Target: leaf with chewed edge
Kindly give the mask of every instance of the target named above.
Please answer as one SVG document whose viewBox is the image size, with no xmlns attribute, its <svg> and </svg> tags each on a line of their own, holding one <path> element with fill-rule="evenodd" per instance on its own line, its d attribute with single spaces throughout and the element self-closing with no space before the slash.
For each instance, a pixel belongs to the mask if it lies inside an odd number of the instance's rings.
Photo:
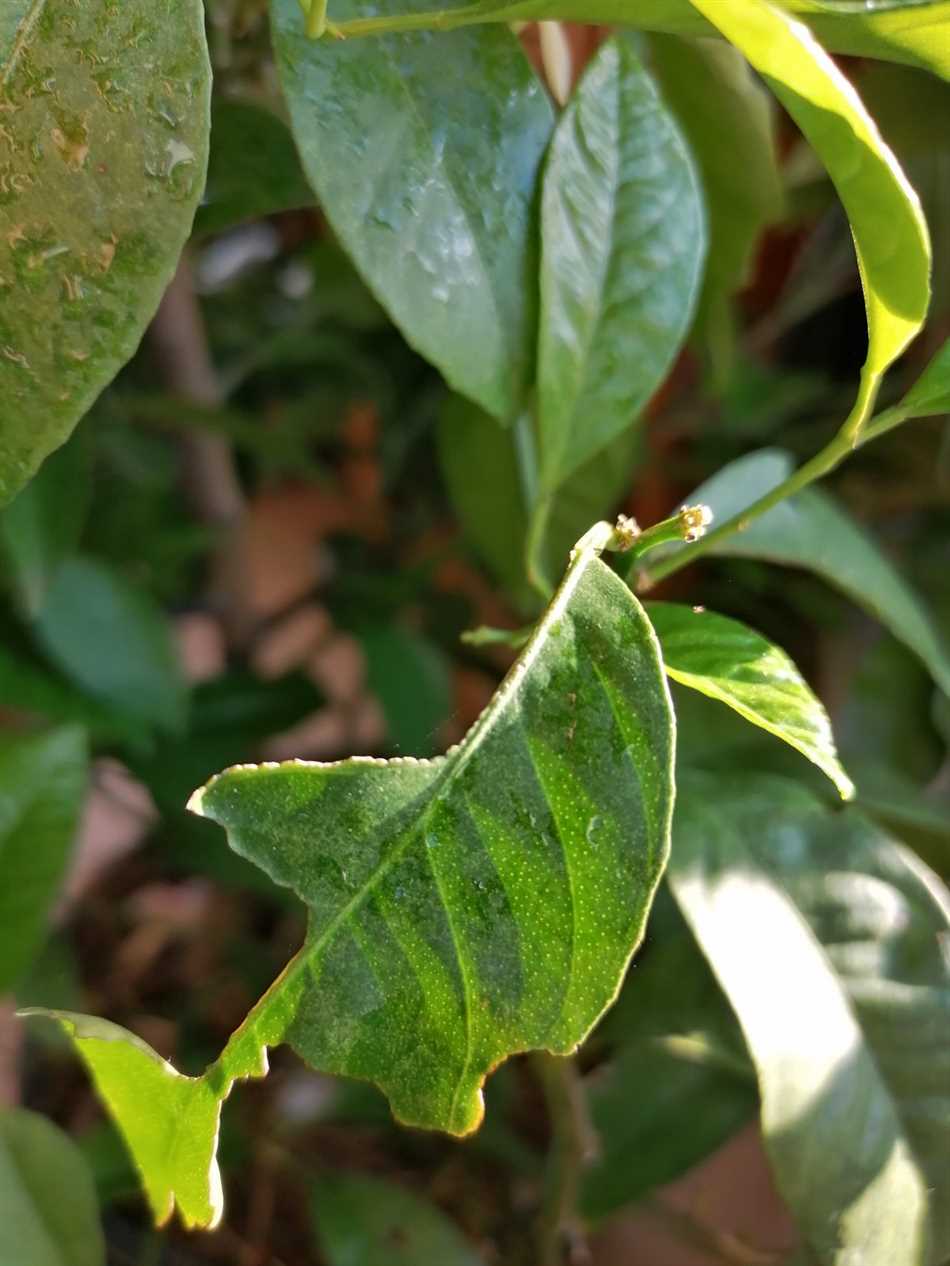
<svg viewBox="0 0 950 1266">
<path fill-rule="evenodd" d="M 483 1112 L 481 1087 L 490 1070 L 514 1053 L 534 1049 L 573 1052 L 614 998 L 644 925 L 668 852 L 673 796 L 674 719 L 655 633 L 635 597 L 591 546 L 581 546 L 539 626 L 485 712 L 459 747 L 433 760 L 355 758 L 339 762 L 237 767 L 218 776 L 192 798 L 191 808 L 226 827 L 232 848 L 296 893 L 310 910 L 310 927 L 304 946 L 232 1037 L 218 1061 L 198 1080 L 181 1078 L 142 1043 L 101 1022 L 64 1018 L 145 1175 L 155 1216 L 166 1217 L 174 1196 L 187 1222 L 209 1225 L 219 1216 L 214 1151 L 218 1106 L 235 1080 L 267 1073 L 267 1048 L 285 1042 L 316 1069 L 373 1081 L 386 1092 L 395 1116 L 404 1123 L 463 1135 L 477 1128 Z"/>
</svg>

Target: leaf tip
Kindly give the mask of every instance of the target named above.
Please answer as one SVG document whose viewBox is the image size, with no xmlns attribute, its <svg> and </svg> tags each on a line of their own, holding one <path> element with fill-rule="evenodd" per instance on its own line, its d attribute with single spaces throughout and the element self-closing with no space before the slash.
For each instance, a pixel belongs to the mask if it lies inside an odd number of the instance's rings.
<svg viewBox="0 0 950 1266">
<path fill-rule="evenodd" d="M 204 816 L 204 809 L 203 804 L 206 787 L 202 786 L 195 790 L 188 799 L 186 806 L 187 811 L 198 816 Z"/>
</svg>

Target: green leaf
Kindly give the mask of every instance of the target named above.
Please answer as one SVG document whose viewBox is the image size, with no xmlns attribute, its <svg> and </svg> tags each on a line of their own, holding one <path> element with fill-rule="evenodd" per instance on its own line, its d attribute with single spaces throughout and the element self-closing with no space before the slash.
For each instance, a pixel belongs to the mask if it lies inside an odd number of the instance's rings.
<svg viewBox="0 0 950 1266">
<path fill-rule="evenodd" d="M 59 570 L 33 627 L 38 641 L 48 655 L 70 679 L 95 698 L 132 719 L 173 731 L 184 725 L 188 697 L 166 618 L 144 591 L 131 587 L 119 574 L 91 559 L 76 557 L 65 563 Z"/>
<path fill-rule="evenodd" d="M 506 588 L 520 610 L 529 614 L 538 611 L 538 590 L 553 591 L 552 577 L 562 573 L 572 545 L 593 521 L 611 516 L 624 492 L 631 486 L 643 446 L 641 428 L 628 429 L 571 475 L 545 507 L 543 521 L 536 519 L 530 540 L 527 507 L 534 504 L 532 484 L 533 452 L 530 417 L 522 417 L 514 426 L 505 428 L 462 397 L 450 397 L 440 417 L 438 437 L 442 471 L 463 532 L 482 561 Z M 535 589 L 527 582 L 531 575 Z"/>
<path fill-rule="evenodd" d="M 779 217 L 783 201 L 769 97 L 743 57 L 727 43 L 656 35 L 650 42 L 651 59 L 663 97 L 674 114 L 698 164 L 709 220 L 709 252 L 701 308 L 712 317 L 722 299 L 731 295 L 746 281 L 753 251 L 762 228 Z"/>
<path fill-rule="evenodd" d="M 821 701 L 813 694 L 788 654 L 742 623 L 715 613 L 674 604 L 656 602 L 648 605 L 648 614 L 660 640 L 666 671 L 673 680 L 726 704 L 751 723 L 781 738 L 827 774 L 845 800 L 854 796 L 854 786 L 837 757 L 830 721 Z"/>
<path fill-rule="evenodd" d="M 312 1205 L 317 1239 L 329 1266 L 427 1266 L 481 1266 L 482 1260 L 445 1215 L 433 1205 L 404 1188 L 378 1178 L 354 1174 L 328 1174 L 312 1185 Z"/>
<path fill-rule="evenodd" d="M 558 125 L 546 163 L 542 195 L 541 316 L 538 357 L 538 425 L 541 490 L 549 496 L 575 470 L 629 427 L 663 380 L 688 331 L 701 279 L 706 243 L 702 196 L 690 156 L 675 124 L 628 40 L 617 38 L 606 42 L 586 71 Z"/>
<path fill-rule="evenodd" d="M 108 1021 L 65 1011 L 29 1008 L 18 1013 L 25 1018 L 36 1016 L 57 1020 L 69 1034 L 117 1124 L 143 1182 L 150 1210 L 157 1225 L 168 1222 L 177 1206 L 185 1226 L 216 1227 L 223 1213 L 223 1198 L 216 1154 L 221 1097 L 206 1078 L 184 1077 L 136 1035 Z"/>
<path fill-rule="evenodd" d="M 67 436 L 104 387 L 134 352 L 175 268 L 203 188 L 207 156 L 210 79 L 201 0 L 85 0 L 78 6 L 62 0 L 0 0 L 0 98 L 6 151 L 0 199 L 0 398 L 5 402 L 0 428 L 0 503 L 10 499 Z"/>
<path fill-rule="evenodd" d="M 141 724 L 90 697 L 56 674 L 30 660 L 11 654 L 0 645 L 0 698 L 5 709 L 23 713 L 30 717 L 58 723 L 75 723 L 83 726 L 97 738 L 111 741 L 140 738 L 143 728 Z"/>
<path fill-rule="evenodd" d="M 533 374 L 535 326 L 532 279 L 535 273 L 532 214 L 539 167 L 554 122 L 550 102 L 510 31 L 491 28 L 366 40 L 313 42 L 306 37 L 297 0 L 271 0 L 280 75 L 304 169 L 332 225 L 373 292 L 412 345 L 440 369 L 451 385 L 501 419 L 513 415 Z M 334 22 L 368 11 L 365 0 L 334 0 Z M 397 8 L 412 8 L 411 0 L 401 0 Z"/>
<path fill-rule="evenodd" d="M 285 123 L 270 110 L 251 101 L 224 98 L 213 103 L 211 121 L 211 146 L 207 184 L 195 221 L 195 234 L 203 236 L 220 232 L 247 221 L 283 211 L 313 205 L 313 194 L 305 179 L 291 134 Z"/>
<path fill-rule="evenodd" d="M 266 1073 L 268 1047 L 287 1042 L 314 1068 L 373 1081 L 385 1091 L 399 1120 L 462 1135 L 478 1127 L 482 1111 L 481 1086 L 490 1070 L 514 1052 L 532 1049 L 572 1052 L 616 995 L 624 970 L 639 940 L 667 853 L 672 797 L 673 719 L 655 635 L 636 599 L 591 548 L 580 549 L 547 613 L 492 703 L 460 746 L 434 761 L 355 759 L 327 765 L 302 762 L 228 770 L 193 797 L 192 808 L 227 828 L 231 846 L 301 898 L 310 911 L 310 932 L 299 953 L 236 1031 L 218 1061 L 189 1090 L 197 1118 L 180 1122 L 198 1159 L 170 1153 L 166 1138 L 179 1128 L 176 1103 L 157 1105 L 126 1082 L 135 1070 L 116 1053 L 108 1078 L 93 1068 L 100 1092 L 118 1118 L 140 1166 L 156 1164 L 161 1193 L 172 1187 L 190 1220 L 207 1221 L 217 1207 L 208 1175 L 216 1120 L 205 1091 L 221 1100 L 236 1079 Z"/>
<path fill-rule="evenodd" d="M 598 1030 L 598 1039 L 611 1045 L 613 1053 L 586 1078 L 587 1099 L 599 1144 L 599 1157 L 585 1175 L 581 1204 L 586 1216 L 600 1219 L 674 1179 L 705 1158 L 748 1122 L 758 1108 L 754 1074 L 737 1021 L 668 891 L 662 884 L 651 912 L 646 942 L 634 961 L 617 1002 Z"/>
<path fill-rule="evenodd" d="M 388 742 L 397 755 L 429 756 L 439 747 L 439 731 L 453 711 L 453 699 L 450 666 L 445 656 L 433 642 L 409 628 L 396 623 L 360 630 L 358 635 L 367 663 L 367 686 L 382 708 L 386 722 Z"/>
<path fill-rule="evenodd" d="M 897 407 L 901 414 L 907 418 L 932 416 L 950 412 L 950 340 L 947 340 L 933 358 L 919 378 Z"/>
<path fill-rule="evenodd" d="M 697 9 L 746 55 L 752 66 L 762 74 L 818 154 L 832 178 L 847 213 L 854 238 L 868 315 L 869 349 L 863 373 L 857 418 L 862 419 L 871 405 L 881 376 L 923 326 L 929 302 L 930 245 L 918 198 L 849 81 L 803 25 L 765 0 L 692 0 Z"/>
<path fill-rule="evenodd" d="M 5 737 L 0 744 L 0 923 L 0 995 L 11 989 L 30 962 L 43 938 L 48 911 L 57 893 L 77 828 L 86 787 L 87 761 L 85 737 L 80 729 L 66 728 L 28 737 Z"/>
<path fill-rule="evenodd" d="M 830 812 L 800 787 L 784 780 L 745 774 L 728 778 L 692 775 L 682 782 L 670 872 L 674 893 L 739 1018 L 759 1077 L 764 1135 L 777 1182 L 814 1256 L 827 1266 L 912 1266 L 942 1261 L 950 1250 L 950 1128 L 950 969 L 941 946 L 950 928 L 950 902 L 934 874 L 855 812 Z"/>
<path fill-rule="evenodd" d="M 19 604 L 27 615 L 34 616 L 43 604 L 47 591 L 60 564 L 76 550 L 87 517 L 92 490 L 89 452 L 81 434 L 77 434 L 48 458 L 37 475 L 0 514 L 0 544 L 10 570 Z"/>
<path fill-rule="evenodd" d="M 811 487 L 755 519 L 744 529 L 718 542 L 711 552 L 723 556 L 759 558 L 778 563 L 811 569 L 870 613 L 919 656 L 943 690 L 950 693 L 950 655 L 922 602 L 875 544 L 828 494 Z M 727 465 L 691 495 L 690 502 L 709 504 L 717 521 L 726 522 L 787 478 L 794 467 L 791 457 L 780 449 L 762 449 Z"/>
<path fill-rule="evenodd" d="M 30 1111 L 17 1109 L 0 1113 L 0 1261 L 19 1266 L 105 1266 L 106 1250 L 92 1178 L 78 1147 L 50 1121 Z"/>
</svg>

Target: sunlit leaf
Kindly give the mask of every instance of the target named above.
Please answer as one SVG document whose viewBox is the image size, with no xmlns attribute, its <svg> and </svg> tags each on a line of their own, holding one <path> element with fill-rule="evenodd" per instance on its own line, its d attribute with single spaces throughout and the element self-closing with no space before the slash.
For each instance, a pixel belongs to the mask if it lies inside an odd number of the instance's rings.
<svg viewBox="0 0 950 1266">
<path fill-rule="evenodd" d="M 208 1223 L 220 1208 L 208 1173 L 219 1104 L 235 1079 L 265 1074 L 268 1047 L 287 1042 L 314 1068 L 373 1081 L 385 1091 L 399 1120 L 462 1135 L 478 1127 L 482 1112 L 481 1086 L 490 1070 L 512 1053 L 538 1048 L 566 1054 L 576 1048 L 613 998 L 639 939 L 666 856 L 672 801 L 673 720 L 656 638 L 636 598 L 590 547 L 580 549 L 547 613 L 491 704 L 458 748 L 430 761 L 359 758 L 328 765 L 302 762 L 227 770 L 193 797 L 192 808 L 227 828 L 231 846 L 301 898 L 310 911 L 310 932 L 302 949 L 232 1037 L 220 1059 L 195 1083 L 164 1074 L 165 1097 L 143 1096 L 128 1080 L 158 1058 L 138 1044 L 100 1040 L 96 1023 L 66 1018 L 101 1090 L 152 1186 L 152 1208 L 162 1215 L 173 1190 L 187 1220 Z"/>
<path fill-rule="evenodd" d="M 950 1250 L 950 1169 L 950 970 L 942 945 L 950 929 L 947 895 L 932 872 L 854 811 L 830 812 L 796 784 L 775 778 L 736 774 L 724 777 L 692 774 L 684 780 L 677 811 L 671 867 L 672 889 L 739 1018 L 759 1078 L 764 1136 L 778 1184 L 817 1262 L 831 1266 L 912 1266 L 943 1261 Z"/>
<path fill-rule="evenodd" d="M 813 571 L 869 612 L 921 658 L 943 690 L 950 691 L 950 656 L 927 610 L 890 561 L 846 512 L 827 493 L 810 487 L 782 503 L 716 544 L 712 552 L 724 556 L 758 558 Z M 689 500 L 710 505 L 718 522 L 726 522 L 787 478 L 795 465 L 788 454 L 778 449 L 763 449 L 729 464 L 694 492 Z"/>
<path fill-rule="evenodd" d="M 647 611 L 660 639 L 665 668 L 673 680 L 726 704 L 754 725 L 761 726 L 795 748 L 825 772 L 846 800 L 854 795 L 854 786 L 838 759 L 828 714 L 785 652 L 744 624 L 716 613 L 668 603 L 650 603 Z"/>
<path fill-rule="evenodd" d="M 840 195 L 853 233 L 868 314 L 869 348 L 862 383 L 862 398 L 867 401 L 873 396 L 879 378 L 922 327 L 929 303 L 930 246 L 926 225 L 915 193 L 848 80 L 803 24 L 765 0 L 692 0 L 698 10 L 744 53 L 753 67 L 763 75 L 822 160 Z"/>
<path fill-rule="evenodd" d="M 32 475 L 46 455 L 61 444 L 104 387 L 134 352 L 175 268 L 203 187 L 208 148 L 210 82 L 202 0 L 84 0 L 78 5 L 67 0 L 0 0 L 0 260 L 0 503 L 8 500 Z"/>
</svg>

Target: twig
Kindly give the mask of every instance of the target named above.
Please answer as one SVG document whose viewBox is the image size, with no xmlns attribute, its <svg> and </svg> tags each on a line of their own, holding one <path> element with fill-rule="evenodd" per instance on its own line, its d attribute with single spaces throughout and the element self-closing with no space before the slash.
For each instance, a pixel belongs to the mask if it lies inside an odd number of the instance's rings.
<svg viewBox="0 0 950 1266">
<path fill-rule="evenodd" d="M 589 1117 L 585 1093 L 574 1059 L 554 1056 L 540 1051 L 532 1057 L 545 1095 L 550 1121 L 552 1144 L 544 1200 L 538 1230 L 539 1266 L 585 1266 L 592 1261 L 577 1209 L 580 1186 L 584 1170 L 598 1155 L 598 1141 Z"/>
</svg>

